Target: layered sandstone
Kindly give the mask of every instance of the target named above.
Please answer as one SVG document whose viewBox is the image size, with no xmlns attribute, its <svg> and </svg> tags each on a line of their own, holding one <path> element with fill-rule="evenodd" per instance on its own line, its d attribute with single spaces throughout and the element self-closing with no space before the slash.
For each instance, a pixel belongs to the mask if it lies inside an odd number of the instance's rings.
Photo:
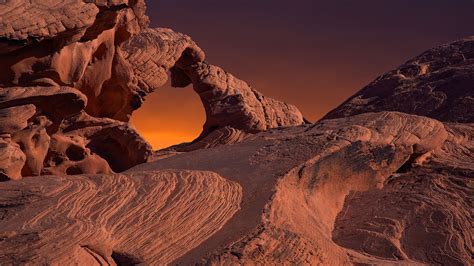
<svg viewBox="0 0 474 266">
<path fill-rule="evenodd" d="M 136 167 L 121 175 L 34 178 L 0 184 L 3 209 L 2 228 L 6 228 L 1 245 L 2 259 L 8 261 L 30 261 L 32 252 L 20 246 L 26 238 L 36 247 L 34 261 L 44 263 L 87 261 L 91 256 L 116 263 L 121 259 L 144 263 L 266 263 L 306 263 L 326 265 L 359 263 L 380 264 L 388 263 L 471 264 L 472 233 L 469 217 L 471 210 L 469 197 L 474 191 L 470 180 L 474 173 L 472 124 L 450 125 L 432 119 L 400 113 L 385 112 L 366 114 L 296 127 L 275 129 L 260 133 L 239 143 L 184 153 Z M 169 176 L 183 176 L 183 185 L 176 186 L 176 179 Z M 73 237 L 61 237 L 70 228 L 75 228 Z M 75 226 L 57 227 L 55 223 L 66 224 L 71 220 Z M 61 243 L 53 251 L 50 242 Z M 183 225 L 186 231 L 174 227 Z M 82 206 L 75 209 L 67 206 Z"/>
<path fill-rule="evenodd" d="M 0 4 L 0 182 L 0 203 L 0 264 L 54 264 L 120 265 L 141 264 L 304 264 L 327 265 L 372 264 L 415 264 L 472 265 L 473 235 L 471 222 L 474 168 L 474 133 L 472 95 L 473 38 L 469 38 L 430 50 L 396 70 L 381 77 L 315 124 L 308 124 L 296 107 L 264 96 L 246 83 L 220 68 L 205 61 L 205 54 L 188 36 L 165 29 L 148 29 L 143 1 L 87 1 L 71 0 L 33 1 L 7 0 Z M 139 108 L 145 97 L 167 82 L 169 72 L 173 86 L 182 87 L 192 85 L 206 109 L 206 122 L 198 139 L 153 154 L 150 147 L 127 122 L 134 109 Z"/>
<path fill-rule="evenodd" d="M 32 264 L 129 265 L 134 262 L 146 262 L 150 264 L 171 261 L 198 245 L 223 226 L 239 208 L 242 190 L 238 184 L 227 180 L 214 173 L 193 171 L 162 171 L 158 172 L 135 173 L 128 175 L 109 175 L 31 178 L 21 181 L 2 184 L 1 203 L 8 207 L 2 209 L 1 224 L 1 248 L 0 261 L 4 264 Z M 21 203 L 15 206 L 11 205 L 19 197 L 23 197 Z M 16 221 L 27 221 L 20 230 Z"/>
</svg>

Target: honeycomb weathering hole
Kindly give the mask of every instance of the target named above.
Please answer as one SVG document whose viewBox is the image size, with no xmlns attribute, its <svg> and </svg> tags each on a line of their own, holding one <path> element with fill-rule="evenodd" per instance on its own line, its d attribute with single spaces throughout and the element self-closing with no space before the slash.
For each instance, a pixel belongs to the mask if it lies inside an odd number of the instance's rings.
<svg viewBox="0 0 474 266">
<path fill-rule="evenodd" d="M 85 157 L 85 153 L 84 149 L 78 146 L 72 145 L 68 147 L 68 148 L 66 151 L 66 156 L 72 161 L 80 161 L 84 159 Z"/>
<path fill-rule="evenodd" d="M 139 259 L 129 254 L 113 251 L 111 256 L 114 261 L 118 266 L 122 266 L 137 265 L 143 262 L 139 260 Z"/>
<path fill-rule="evenodd" d="M 83 174 L 83 172 L 80 168 L 76 166 L 73 166 L 66 169 L 66 174 L 69 175 L 78 175 Z"/>
</svg>

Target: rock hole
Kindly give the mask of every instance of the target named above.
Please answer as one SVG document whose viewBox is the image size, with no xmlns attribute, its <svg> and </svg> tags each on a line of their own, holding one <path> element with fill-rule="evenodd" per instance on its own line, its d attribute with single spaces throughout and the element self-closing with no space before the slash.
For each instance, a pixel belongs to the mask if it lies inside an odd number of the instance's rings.
<svg viewBox="0 0 474 266">
<path fill-rule="evenodd" d="M 396 173 L 402 174 L 400 173 L 406 173 L 413 169 L 414 166 L 417 159 L 421 154 L 416 153 L 412 153 L 414 154 L 411 154 L 407 161 L 399 168 L 397 169 Z"/>
<path fill-rule="evenodd" d="M 66 151 L 66 156 L 72 161 L 80 161 L 84 159 L 85 157 L 85 153 L 84 149 L 80 147 L 75 145 L 70 145 Z"/>
<path fill-rule="evenodd" d="M 191 85 L 184 88 L 173 88 L 169 82 L 155 92 L 147 96 L 141 108 L 134 112 L 131 118 L 131 122 L 143 137 L 152 145 L 155 150 L 166 148 L 174 145 L 193 141 L 201 134 L 206 117 L 205 110 L 199 95 L 193 90 Z"/>
<path fill-rule="evenodd" d="M 115 263 L 119 266 L 123 266 L 136 265 L 141 263 L 143 262 L 139 259 L 129 254 L 124 253 L 115 251 L 113 251 L 111 256 Z"/>
<path fill-rule="evenodd" d="M 1 172 L 0 173 L 0 182 L 5 182 L 10 180 L 10 178 L 5 173 Z"/>
<path fill-rule="evenodd" d="M 103 60 L 107 55 L 108 48 L 106 44 L 104 43 L 102 43 L 94 53 L 93 55 L 92 64 L 96 63 L 95 62 Z"/>
<path fill-rule="evenodd" d="M 176 61 L 176 66 L 180 66 L 184 67 L 193 64 L 193 62 L 195 62 L 199 61 L 199 55 L 191 48 L 186 48 L 183 52 L 181 56 L 177 62 Z"/>
<path fill-rule="evenodd" d="M 66 169 L 66 174 L 69 175 L 78 175 L 83 174 L 82 170 L 78 167 L 77 166 L 73 166 Z"/>
<path fill-rule="evenodd" d="M 59 156 L 55 156 L 50 160 L 55 164 L 53 165 L 57 166 L 63 163 L 64 161 L 65 160 L 61 157 Z"/>
</svg>

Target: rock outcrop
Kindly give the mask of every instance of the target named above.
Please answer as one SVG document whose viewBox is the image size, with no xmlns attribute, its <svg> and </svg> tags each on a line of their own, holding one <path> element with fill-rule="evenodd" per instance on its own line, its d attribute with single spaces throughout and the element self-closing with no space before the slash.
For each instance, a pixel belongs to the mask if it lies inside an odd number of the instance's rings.
<svg viewBox="0 0 474 266">
<path fill-rule="evenodd" d="M 192 81 L 206 108 L 208 117 L 202 135 L 191 144 L 177 146 L 172 150 L 185 151 L 242 141 L 245 136 L 274 127 L 299 125 L 303 123 L 302 115 L 296 107 L 267 98 L 229 74 L 218 76 L 225 71 L 204 63 L 205 53 L 187 36 L 168 29 L 148 29 L 148 18 L 144 15 L 145 5 L 143 0 L 133 1 L 49 1 L 45 3 L 38 1 L 10 0 L 0 4 L 0 94 L 0 108 L 2 125 L 0 129 L 2 155 L 0 166 L 0 172 L 4 179 L 18 179 L 24 176 L 51 174 L 57 175 L 74 174 L 94 174 L 120 172 L 138 164 L 148 161 L 152 153 L 151 147 L 127 123 L 133 111 L 140 107 L 146 96 L 165 84 L 171 71 L 174 85 L 185 86 Z M 12 112 L 18 112 L 19 116 L 13 116 Z"/>
<path fill-rule="evenodd" d="M 326 115 L 323 119 L 345 117 L 368 112 L 395 111 L 425 116 L 448 122 L 474 123 L 474 114 L 473 110 L 474 102 L 474 37 L 469 37 L 464 39 L 429 50 L 392 71 L 380 77 L 350 98 L 340 106 Z"/>
<path fill-rule="evenodd" d="M 222 230 L 175 262 L 184 264 L 197 262 L 226 264 L 239 263 L 282 263 L 336 265 L 356 263 L 377 264 L 407 263 L 442 264 L 472 264 L 472 230 L 470 222 L 472 207 L 469 197 L 474 191 L 471 180 L 474 173 L 473 124 L 460 125 L 444 124 L 436 120 L 407 114 L 386 112 L 365 114 L 292 128 L 268 130 L 238 144 L 181 154 L 137 167 L 129 171 L 153 169 L 205 169 L 214 171 L 242 185 L 243 199 L 241 208 Z"/>
<path fill-rule="evenodd" d="M 134 99 L 139 98 L 134 86 L 128 85 L 133 67 L 122 59 L 121 45 L 147 25 L 143 1 L 30 1 L 10 0 L 0 4 L 0 99 L 2 156 L 0 166 L 1 179 L 18 179 L 23 176 L 110 173 L 122 171 L 140 163 L 146 162 L 152 153 L 151 147 L 126 123 L 131 112 L 135 109 Z"/>
<path fill-rule="evenodd" d="M 386 264 L 473 265 L 472 196 L 474 192 L 474 129 L 472 95 L 474 40 L 470 38 L 431 50 L 377 80 L 314 125 L 307 123 L 296 107 L 268 98 L 224 70 L 205 61 L 204 52 L 187 36 L 168 29 L 148 29 L 143 0 L 78 1 L 70 0 L 31 1 L 7 0 L 0 3 L 0 179 L 0 207 L 0 264 L 76 264 L 99 265 L 168 264 L 314 264 L 319 265 Z M 165 83 L 170 71 L 173 86 L 183 87 L 191 84 L 202 100 L 207 115 L 202 134 L 193 142 L 178 145 L 154 154 L 151 148 L 127 122 L 134 109 L 139 108 L 145 97 Z"/>
<path fill-rule="evenodd" d="M 266 97 L 243 81 L 220 68 L 205 62 L 205 53 L 187 36 L 168 29 L 157 28 L 144 30 L 124 45 L 125 57 L 134 66 L 134 72 L 142 91 L 143 96 L 164 85 L 168 78 L 168 72 L 171 72 L 171 84 L 175 87 L 185 87 L 192 84 L 195 92 L 199 94 L 206 112 L 206 121 L 199 137 L 194 142 L 175 146 L 168 150 L 187 151 L 240 142 L 246 135 L 264 131 L 271 128 L 301 125 L 305 122 L 301 113 L 295 106 Z"/>
<path fill-rule="evenodd" d="M 469 216 L 472 208 L 469 197 L 474 191 L 470 180 L 474 175 L 473 124 L 450 125 L 429 118 L 397 113 L 386 112 L 365 114 L 352 117 L 325 121 L 312 125 L 275 129 L 257 134 L 238 143 L 184 153 L 135 167 L 120 175 L 29 178 L 22 181 L 0 183 L 2 212 L 1 227 L 5 228 L 0 243 L 0 261 L 32 261 L 40 263 L 72 263 L 93 257 L 117 263 L 119 259 L 154 264 L 231 263 L 282 263 L 334 265 L 357 263 L 380 264 L 406 263 L 443 264 L 471 264 L 472 234 Z M 34 250 L 21 245 L 25 241 L 38 248 Z M 178 181 L 188 185 L 175 185 Z"/>
<path fill-rule="evenodd" d="M 130 175 L 118 175 L 29 178 L 23 181 L 3 183 L 0 199 L 2 204 L 1 219 L 0 261 L 4 264 L 29 264 L 128 265 L 141 262 L 152 264 L 175 259 L 181 256 L 188 250 L 198 245 L 223 226 L 239 208 L 242 192 L 239 185 L 210 172 L 186 171 L 162 171 L 158 172 L 135 173 Z M 28 221 L 20 231 L 16 222 L 20 220 Z M 21 203 L 15 200 L 22 197 Z"/>
</svg>

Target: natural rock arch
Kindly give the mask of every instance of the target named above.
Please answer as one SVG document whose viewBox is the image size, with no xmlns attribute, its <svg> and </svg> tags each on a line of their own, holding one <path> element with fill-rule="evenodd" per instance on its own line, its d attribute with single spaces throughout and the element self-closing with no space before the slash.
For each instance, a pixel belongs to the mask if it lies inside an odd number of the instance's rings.
<svg viewBox="0 0 474 266">
<path fill-rule="evenodd" d="M 246 84 L 219 68 L 206 63 L 204 52 L 187 36 L 168 29 L 150 29 L 144 11 L 144 1 L 50 1 L 46 3 L 11 0 L 1 4 L 2 24 L 0 36 L 0 118 L 6 126 L 1 128 L 0 150 L 3 154 L 0 164 L 0 175 L 16 180 L 23 176 L 51 174 L 57 175 L 106 173 L 119 172 L 148 161 L 153 154 L 152 148 L 128 123 L 132 112 L 140 107 L 145 97 L 166 83 L 171 70 L 173 84 L 179 87 L 191 83 L 202 100 L 207 117 L 203 132 L 193 143 L 180 145 L 172 148 L 177 151 L 186 151 L 240 141 L 247 135 L 274 127 L 299 125 L 303 123 L 302 115 L 296 107 L 267 98 Z M 51 23 L 45 26 L 40 16 L 50 17 L 52 11 Z M 11 112 L 19 112 L 21 116 L 11 117 Z M 22 16 L 18 16 L 19 10 L 24 10 Z"/>
<path fill-rule="evenodd" d="M 187 151 L 200 148 L 206 148 L 221 144 L 241 141 L 245 134 L 260 132 L 275 127 L 300 125 L 304 123 L 303 116 L 295 106 L 266 97 L 243 81 L 222 69 L 206 62 L 204 52 L 187 36 L 168 29 L 156 28 L 143 31 L 132 39 L 123 47 L 127 54 L 127 60 L 136 66 L 134 75 L 144 80 L 139 84 L 146 84 L 143 88 L 144 93 L 149 93 L 163 85 L 168 77 L 167 72 L 171 72 L 171 84 L 175 87 L 185 87 L 192 84 L 194 90 L 200 97 L 206 112 L 206 120 L 201 134 L 192 144 L 176 145 L 174 149 L 180 151 Z"/>
</svg>

